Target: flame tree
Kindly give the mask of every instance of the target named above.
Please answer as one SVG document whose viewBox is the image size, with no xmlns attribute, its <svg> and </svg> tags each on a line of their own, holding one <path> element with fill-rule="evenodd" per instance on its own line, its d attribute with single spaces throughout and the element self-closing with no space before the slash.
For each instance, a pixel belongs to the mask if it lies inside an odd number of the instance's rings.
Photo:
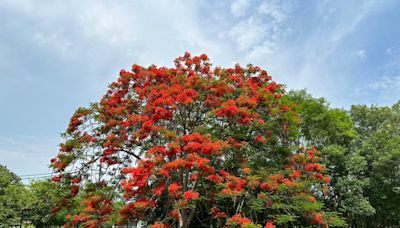
<svg viewBox="0 0 400 228">
<path fill-rule="evenodd" d="M 232 68 L 212 67 L 207 55 L 193 56 L 187 53 L 175 60 L 175 67 L 171 68 L 154 66 L 144 67 L 134 64 L 131 71 L 122 70 L 117 81 L 113 82 L 100 102 L 94 103 L 89 108 L 79 108 L 72 117 L 64 136 L 66 141 L 61 144 L 59 154 L 50 161 L 57 175 L 53 180 L 71 189 L 71 194 L 64 199 L 62 206 L 67 206 L 69 197 L 83 194 L 82 210 L 68 216 L 71 225 L 79 223 L 89 227 L 97 227 L 117 214 L 119 222 L 124 224 L 137 220 L 145 221 L 155 227 L 188 227 L 203 226 L 256 227 L 260 226 L 273 227 L 277 224 L 302 225 L 306 224 L 341 225 L 342 221 L 333 212 L 323 212 L 323 206 L 315 197 L 323 198 L 330 180 L 324 173 L 324 167 L 318 163 L 319 152 L 313 148 L 307 149 L 293 149 L 294 141 L 298 136 L 299 116 L 293 110 L 293 104 L 285 98 L 283 86 L 274 82 L 266 71 L 251 65 L 244 67 L 236 65 Z"/>
</svg>

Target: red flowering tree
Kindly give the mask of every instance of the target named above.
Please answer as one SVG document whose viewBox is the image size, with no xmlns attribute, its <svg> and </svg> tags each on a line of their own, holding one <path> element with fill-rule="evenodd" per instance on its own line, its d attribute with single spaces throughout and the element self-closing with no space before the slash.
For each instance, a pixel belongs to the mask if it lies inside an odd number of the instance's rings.
<svg viewBox="0 0 400 228">
<path fill-rule="evenodd" d="M 292 145 L 297 136 L 298 115 L 292 111 L 292 105 L 284 96 L 283 86 L 272 81 L 266 71 L 250 65 L 244 68 L 238 65 L 233 68 L 213 68 L 205 54 L 192 57 L 188 52 L 176 59 L 174 68 L 133 66 L 132 71 L 121 71 L 118 80 L 110 85 L 109 89 L 100 102 L 92 104 L 89 108 L 79 108 L 72 117 L 65 135 L 66 141 L 61 145 L 60 152 L 51 162 L 54 169 L 59 175 L 53 180 L 70 186 L 72 196 L 79 194 L 79 189 L 91 182 L 90 186 L 99 186 L 100 190 L 87 194 L 83 209 L 75 215 L 70 215 L 71 225 L 79 222 L 89 227 L 95 227 L 109 219 L 112 213 L 118 210 L 120 224 L 138 220 L 146 221 L 154 227 L 226 226 L 256 227 L 260 225 L 273 228 L 275 224 L 300 224 L 340 225 L 341 221 L 335 214 L 322 211 L 322 204 L 317 202 L 315 196 L 323 197 L 325 184 L 331 180 L 323 174 L 324 168 L 318 162 L 318 152 L 314 149 L 293 151 Z M 121 208 L 113 207 L 114 201 L 124 204 Z M 103 189 L 113 189 L 112 195 Z M 123 199 L 114 200 L 121 194 Z"/>
</svg>

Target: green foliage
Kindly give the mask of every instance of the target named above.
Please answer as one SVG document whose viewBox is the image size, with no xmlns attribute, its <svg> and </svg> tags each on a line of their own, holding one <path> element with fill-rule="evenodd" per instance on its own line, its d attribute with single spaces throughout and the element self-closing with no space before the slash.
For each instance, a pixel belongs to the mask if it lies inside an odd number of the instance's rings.
<svg viewBox="0 0 400 228">
<path fill-rule="evenodd" d="M 355 125 L 355 130 L 357 131 L 359 138 L 359 144 L 366 140 L 369 136 L 378 130 L 386 119 L 388 119 L 391 115 L 391 111 L 390 107 L 381 107 L 373 106 L 369 107 L 365 105 L 352 105 L 350 111 L 351 117 Z"/>
<path fill-rule="evenodd" d="M 34 181 L 28 186 L 33 198 L 30 208 L 32 209 L 31 214 L 31 218 L 33 219 L 33 223 L 37 226 L 42 227 L 50 225 L 61 225 L 65 224 L 66 211 L 62 211 L 55 213 L 52 212 L 53 208 L 54 208 L 59 204 L 66 192 L 66 190 L 59 187 L 56 183 L 48 181 Z"/>
<path fill-rule="evenodd" d="M 350 117 L 346 111 L 341 109 L 336 109 L 330 108 L 328 102 L 323 98 L 314 98 L 304 90 L 298 91 L 290 91 L 286 96 L 297 105 L 297 110 L 300 114 L 301 118 L 301 123 L 300 130 L 301 134 L 300 139 L 300 143 L 306 146 L 315 146 L 319 149 L 327 145 L 337 144 L 338 145 L 348 145 L 351 141 L 357 137 L 356 131 L 354 129 L 354 125 Z"/>
<path fill-rule="evenodd" d="M 297 145 L 315 145 L 321 150 L 327 170 L 332 179 L 329 196 L 325 198 L 325 203 L 331 210 L 341 212 L 347 220 L 350 227 L 371 226 L 397 226 L 400 219 L 400 168 L 400 101 L 391 107 L 384 107 L 360 105 L 353 105 L 349 112 L 339 109 L 330 108 L 325 99 L 321 98 L 315 98 L 303 91 L 293 91 L 288 94 L 289 99 L 298 104 L 298 111 L 301 116 L 300 139 Z"/>
<path fill-rule="evenodd" d="M 297 216 L 286 214 L 282 214 L 274 216 L 274 219 L 278 225 L 281 224 L 285 224 L 295 221 Z"/>
<path fill-rule="evenodd" d="M 377 112 L 377 108 L 384 118 L 380 119 L 379 126 L 374 132 L 370 133 L 361 146 L 360 145 L 359 154 L 365 157 L 368 168 L 366 172 L 370 179 L 370 183 L 367 188 L 371 204 L 376 210 L 376 215 L 373 216 L 377 224 L 396 224 L 400 219 L 400 211 L 399 207 L 400 199 L 400 194 L 396 190 L 400 185 L 400 114 L 397 108 L 399 104 L 397 104 L 391 109 L 371 107 L 370 112 Z M 370 122 L 375 123 L 374 119 L 369 121 Z M 366 112 L 368 113 L 368 108 Z"/>
<path fill-rule="evenodd" d="M 10 225 L 19 224 L 20 216 L 22 209 L 28 207 L 31 200 L 31 197 L 28 190 L 22 185 L 18 176 L 11 172 L 5 167 L 0 165 L 0 227 L 9 227 Z"/>
<path fill-rule="evenodd" d="M 320 202 L 313 202 L 315 203 L 300 201 L 301 205 L 300 203 L 299 208 L 301 208 L 302 211 L 318 211 L 322 209 L 323 208 L 323 204 Z"/>
<path fill-rule="evenodd" d="M 325 218 L 328 222 L 330 225 L 330 227 L 344 227 L 348 225 L 344 220 L 339 217 L 338 216 L 335 212 L 326 212 L 325 214 Z"/>
<path fill-rule="evenodd" d="M 20 223 L 21 215 L 23 209 L 30 209 L 29 219 L 32 219 L 32 223 L 37 227 L 44 227 L 53 225 L 58 226 L 65 224 L 65 217 L 68 211 L 64 210 L 53 214 L 52 210 L 59 205 L 65 193 L 70 190 L 62 189 L 55 183 L 48 181 L 35 181 L 26 186 L 22 184 L 20 178 L 15 174 L 11 172 L 5 167 L 0 165 L 0 227 L 7 227 L 18 224 Z M 69 210 L 73 210 L 72 206 Z"/>
<path fill-rule="evenodd" d="M 0 165 L 0 194 L 3 194 L 4 188 L 8 186 L 9 185 L 16 184 L 20 184 L 20 178 L 15 174 L 11 172 L 4 166 Z"/>
</svg>

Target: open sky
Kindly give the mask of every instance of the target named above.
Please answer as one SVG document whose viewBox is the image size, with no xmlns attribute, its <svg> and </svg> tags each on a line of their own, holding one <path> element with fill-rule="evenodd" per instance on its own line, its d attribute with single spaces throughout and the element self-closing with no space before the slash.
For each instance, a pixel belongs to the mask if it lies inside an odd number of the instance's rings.
<svg viewBox="0 0 400 228">
<path fill-rule="evenodd" d="M 61 142 L 60 135 L 66 128 L 69 118 L 76 108 L 100 99 L 108 84 L 117 78 L 120 69 L 129 69 L 132 64 L 172 66 L 172 60 L 186 51 L 196 54 L 207 53 L 214 65 L 231 66 L 236 63 L 258 65 L 267 70 L 277 82 L 286 84 L 289 89 L 305 88 L 315 96 L 325 96 L 334 107 L 348 108 L 352 104 L 366 104 L 391 105 L 400 99 L 400 1 L 383 0 L 379 1 L 366 0 L 304 1 L 243 0 L 193 1 L 164 0 L 128 1 L 117 0 L 113 1 L 0 0 L 0 162 L 19 175 L 49 172 L 49 159 L 57 153 L 57 145 Z"/>
</svg>

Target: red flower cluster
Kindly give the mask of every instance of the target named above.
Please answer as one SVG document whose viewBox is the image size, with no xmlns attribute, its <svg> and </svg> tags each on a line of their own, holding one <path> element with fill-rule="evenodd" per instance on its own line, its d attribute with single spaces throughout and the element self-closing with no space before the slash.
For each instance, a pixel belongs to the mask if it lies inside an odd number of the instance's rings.
<svg viewBox="0 0 400 228">
<path fill-rule="evenodd" d="M 56 176 L 54 176 L 54 178 L 53 176 L 51 180 L 54 182 L 60 182 L 61 178 L 62 177 Z"/>
<path fill-rule="evenodd" d="M 317 163 L 312 163 L 314 164 L 309 164 L 304 167 L 305 172 L 306 171 L 313 172 L 320 172 L 324 170 L 324 168 L 321 164 Z"/>
<path fill-rule="evenodd" d="M 265 226 L 264 228 L 276 228 L 276 227 L 273 223 L 272 221 L 268 221 Z"/>
<path fill-rule="evenodd" d="M 227 219 L 227 224 L 230 225 L 240 225 L 242 227 L 246 225 L 252 224 L 251 220 L 239 214 L 236 214 L 231 217 Z"/>
<path fill-rule="evenodd" d="M 88 194 L 83 202 L 82 200 L 83 211 L 79 214 L 74 216 L 68 214 L 66 218 L 71 221 L 66 225 L 70 227 L 74 227 L 78 223 L 86 227 L 91 228 L 96 228 L 100 226 L 109 219 L 109 215 L 112 211 L 111 199 L 109 196 L 103 195 L 92 194 Z"/>
<path fill-rule="evenodd" d="M 178 192 L 179 194 L 182 187 L 179 184 L 175 183 L 172 183 L 168 188 L 169 194 L 174 197 L 178 196 Z"/>
<path fill-rule="evenodd" d="M 195 200 L 199 198 L 199 194 L 198 192 L 190 191 L 186 191 L 185 193 L 184 191 L 183 198 L 186 200 Z"/>
</svg>

